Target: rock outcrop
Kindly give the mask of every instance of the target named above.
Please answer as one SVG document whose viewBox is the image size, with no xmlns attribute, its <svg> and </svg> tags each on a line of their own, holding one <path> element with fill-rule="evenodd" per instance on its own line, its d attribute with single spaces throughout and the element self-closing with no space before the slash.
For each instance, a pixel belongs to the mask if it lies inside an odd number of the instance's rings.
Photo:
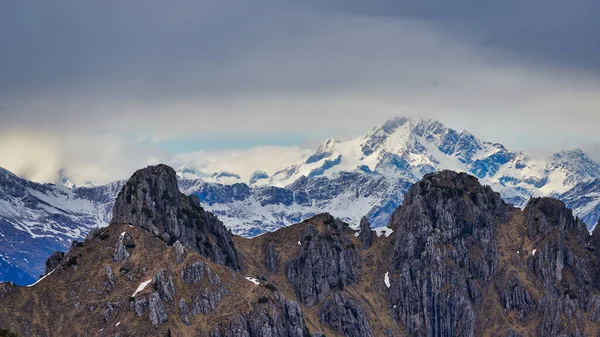
<svg viewBox="0 0 600 337">
<path fill-rule="evenodd" d="M 327 295 L 331 289 L 342 289 L 347 285 L 355 283 L 357 278 L 355 268 L 357 261 L 357 254 L 356 249 L 350 239 L 343 234 L 346 225 L 330 216 L 328 217 L 326 231 L 322 233 L 310 224 L 304 232 L 300 241 L 300 253 L 286 264 L 286 274 L 288 279 L 294 286 L 299 300 L 304 304 L 310 306 L 315 304 Z"/>
<path fill-rule="evenodd" d="M 235 270 L 240 269 L 236 250 L 233 244 L 230 231 L 211 213 L 204 210 L 201 206 L 197 197 L 185 195 L 179 191 L 175 172 L 171 167 L 164 165 L 148 166 L 136 172 L 123 187 L 117 198 L 114 206 L 112 223 L 128 223 L 140 227 L 161 238 L 169 244 L 173 244 L 177 241 L 217 263 L 229 266 Z"/>
<path fill-rule="evenodd" d="M 10 282 L 3 282 L 5 283 L 0 283 L 0 298 L 5 298 L 10 294 L 11 294 L 14 287 L 14 283 Z"/>
<path fill-rule="evenodd" d="M 527 316 L 530 310 L 535 304 L 532 297 L 514 271 L 507 275 L 500 275 L 499 279 L 496 283 L 501 302 L 506 310 L 513 310 L 519 312 L 519 320 L 524 320 Z"/>
<path fill-rule="evenodd" d="M 327 324 L 335 331 L 344 336 L 349 337 L 372 337 L 373 333 L 367 317 L 363 310 L 357 302 L 347 295 L 343 293 L 337 293 L 332 295 L 329 299 L 325 301 L 320 311 L 320 319 L 322 323 Z"/>
<path fill-rule="evenodd" d="M 185 247 L 178 241 L 176 241 L 173 245 L 176 251 L 176 263 L 178 264 L 182 262 L 185 255 Z"/>
<path fill-rule="evenodd" d="M 277 273 L 279 269 L 279 263 L 278 254 L 275 248 L 275 245 L 271 242 L 269 242 L 267 248 L 267 252 L 265 258 L 265 265 L 268 271 L 269 271 L 273 273 Z"/>
<path fill-rule="evenodd" d="M 126 247 L 125 242 L 126 242 L 125 238 L 126 236 L 130 238 L 128 234 L 126 233 L 122 233 L 119 238 L 116 245 L 114 254 L 113 255 L 113 261 L 118 262 L 122 262 L 128 258 L 129 258 L 130 254 Z"/>
<path fill-rule="evenodd" d="M 364 217 L 361 218 L 359 230 L 360 229 L 359 235 L 360 241 L 361 239 L 363 249 L 369 249 L 372 244 L 374 237 L 374 233 L 371 229 L 371 225 L 366 217 L 362 216 Z"/>
<path fill-rule="evenodd" d="M 253 337 L 306 337 L 310 335 L 304 323 L 304 319 L 300 308 L 296 302 L 292 301 L 287 301 L 278 295 L 277 298 L 268 300 L 254 308 L 250 313 L 235 316 L 228 322 L 211 332 L 210 337 L 234 337 L 238 336 Z"/>
<path fill-rule="evenodd" d="M 158 292 L 161 299 L 166 302 L 171 302 L 175 298 L 176 292 L 172 273 L 168 270 L 162 269 L 154 275 L 152 280 L 153 288 Z"/>
<path fill-rule="evenodd" d="M 588 317 L 591 321 L 595 321 L 598 311 L 596 298 L 594 294 L 600 292 L 598 281 L 599 260 L 597 255 L 600 248 L 598 239 L 599 235 L 597 228 L 591 236 L 584 223 L 573 216 L 572 211 L 561 202 L 550 198 L 535 198 L 530 200 L 524 211 L 527 228 L 527 233 L 536 250 L 528 259 L 528 267 L 535 274 L 544 294 L 537 307 L 538 312 L 542 315 L 542 320 L 536 330 L 537 336 L 585 336 L 581 322 L 583 317 Z"/>
<path fill-rule="evenodd" d="M 47 259 L 46 263 L 45 274 L 49 273 L 57 267 L 62 261 L 65 255 L 65 252 L 56 251 Z"/>
<path fill-rule="evenodd" d="M 206 263 L 201 262 L 197 262 L 192 264 L 186 264 L 181 272 L 181 280 L 186 284 L 190 285 L 199 284 L 200 288 L 198 292 L 192 295 L 190 303 L 189 310 L 185 309 L 185 314 L 194 316 L 202 314 L 208 314 L 214 311 L 219 303 L 227 293 L 226 289 L 222 287 L 220 277 L 212 272 L 210 268 Z M 188 308 L 187 302 L 183 297 L 180 301 L 180 307 Z"/>
<path fill-rule="evenodd" d="M 105 269 L 106 273 L 106 279 L 104 284 L 106 290 L 111 290 L 115 288 L 117 280 L 115 274 L 114 274 L 110 265 L 106 265 Z"/>
<path fill-rule="evenodd" d="M 405 196 L 404 204 L 393 213 L 389 226 L 395 230 L 395 242 L 391 266 L 392 270 L 390 296 L 394 317 L 405 324 L 410 334 L 416 336 L 475 336 L 476 311 L 474 305 L 480 303 L 482 295 L 498 265 L 497 250 L 495 239 L 496 226 L 508 220 L 508 209 L 498 193 L 480 185 L 476 178 L 462 173 L 445 171 L 426 175 L 423 180 L 414 185 Z"/>
<path fill-rule="evenodd" d="M 154 292 L 150 297 L 148 301 L 149 318 L 153 326 L 157 326 L 162 323 L 167 321 L 168 317 L 167 316 L 166 308 L 160 298 L 160 294 L 158 292 Z"/>
</svg>

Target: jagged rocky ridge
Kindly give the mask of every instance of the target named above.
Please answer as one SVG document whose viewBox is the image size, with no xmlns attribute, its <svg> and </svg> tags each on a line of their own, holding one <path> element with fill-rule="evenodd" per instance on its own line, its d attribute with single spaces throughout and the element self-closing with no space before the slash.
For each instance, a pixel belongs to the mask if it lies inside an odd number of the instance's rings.
<svg viewBox="0 0 600 337">
<path fill-rule="evenodd" d="M 387 225 L 391 215 L 402 202 L 404 193 L 425 174 L 448 168 L 472 174 L 501 194 L 505 201 L 524 208 L 530 196 L 552 196 L 562 200 L 592 229 L 600 215 L 600 165 L 589 158 L 580 150 L 562 151 L 547 159 L 535 159 L 523 153 L 511 151 L 500 144 L 483 141 L 465 131 L 455 131 L 438 122 L 406 118 L 393 118 L 364 135 L 352 140 L 342 142 L 329 139 L 304 160 L 272 174 L 256 171 L 246 182 L 233 172 L 219 172 L 203 175 L 187 163 L 178 169 L 180 189 L 183 193 L 197 195 L 204 209 L 216 215 L 235 234 L 250 237 L 296 223 L 325 212 L 356 226 L 365 215 L 374 228 Z M 46 256 L 56 250 L 67 251 L 72 240 L 81 240 L 93 226 L 106 226 L 112 217 L 112 206 L 124 181 L 96 187 L 70 187 L 32 183 L 0 168 L 0 280 L 11 280 L 21 284 L 32 284 L 44 270 Z"/>
<path fill-rule="evenodd" d="M 125 204 L 119 213 L 132 210 L 131 205 L 153 206 L 153 222 L 144 217 L 115 220 L 106 228 L 92 231 L 84 242 L 75 243 L 64 257 L 54 256 L 48 263 L 49 271 L 43 280 L 28 289 L 8 283 L 0 283 L 0 328 L 15 331 L 24 336 L 81 335 L 104 335 L 249 336 L 595 336 L 600 329 L 600 234 L 596 231 L 589 235 L 583 223 L 561 202 L 546 198 L 532 199 L 523 211 L 506 204 L 488 187 L 481 186 L 475 177 L 448 171 L 427 175 L 407 193 L 404 205 L 395 211 L 389 225 L 395 231 L 389 236 L 378 236 L 363 225 L 362 231 L 355 231 L 342 221 L 327 214 L 318 215 L 304 222 L 250 239 L 225 234 L 237 256 L 237 268 L 198 248 L 196 244 L 183 243 L 181 234 L 191 227 L 204 233 L 207 228 L 181 218 L 172 223 L 169 210 L 186 208 L 190 200 L 183 196 L 175 202 L 160 206 L 152 203 L 151 185 L 162 184 L 175 194 L 177 187 L 167 183 L 175 173 L 165 167 L 149 167 L 122 192 Z M 221 230 L 201 237 L 204 246 L 217 247 Z M 145 201 L 127 203 L 127 191 L 142 197 Z"/>
<path fill-rule="evenodd" d="M 404 205 L 395 212 L 390 222 L 396 236 L 391 267 L 394 271 L 391 278 L 390 297 L 394 317 L 405 325 L 409 334 L 416 336 L 477 336 L 486 334 L 513 336 L 595 336 L 598 330 L 596 300 L 598 292 L 598 231 L 589 234 L 584 224 L 560 201 L 548 198 L 533 198 L 522 212 L 506 205 L 497 194 L 487 187 L 483 187 L 472 176 L 445 171 L 437 174 L 428 175 L 407 193 Z"/>
</svg>

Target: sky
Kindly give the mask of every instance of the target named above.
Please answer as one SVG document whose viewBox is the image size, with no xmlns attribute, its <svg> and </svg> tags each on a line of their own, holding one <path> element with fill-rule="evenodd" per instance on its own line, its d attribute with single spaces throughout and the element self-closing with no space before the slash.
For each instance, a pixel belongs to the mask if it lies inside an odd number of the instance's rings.
<svg viewBox="0 0 600 337">
<path fill-rule="evenodd" d="M 600 161 L 600 39 L 600 2 L 593 0 L 459 0 L 455 1 L 355 0 L 212 0 L 178 1 L 133 0 L 82 1 L 4 0 L 0 4 L 0 166 L 36 181 L 54 181 L 61 167 L 75 182 L 93 181 L 99 183 L 125 178 L 142 166 L 184 158 L 210 162 L 220 168 L 235 165 L 260 165 L 264 169 L 290 164 L 330 136 L 345 139 L 363 134 L 394 115 L 436 119 L 457 130 L 467 130 L 480 138 L 501 143 L 512 149 L 544 154 L 579 147 Z"/>
</svg>

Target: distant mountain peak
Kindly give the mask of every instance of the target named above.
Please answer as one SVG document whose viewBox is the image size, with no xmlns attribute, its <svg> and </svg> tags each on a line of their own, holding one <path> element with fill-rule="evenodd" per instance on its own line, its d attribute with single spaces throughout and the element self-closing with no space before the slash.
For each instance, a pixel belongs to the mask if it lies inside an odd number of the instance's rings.
<svg viewBox="0 0 600 337">
<path fill-rule="evenodd" d="M 308 164 L 314 163 L 332 155 L 334 151 L 335 145 L 336 142 L 334 138 L 328 138 L 323 144 L 319 146 L 315 152 L 305 160 L 305 163 Z"/>
<path fill-rule="evenodd" d="M 269 176 L 267 172 L 260 170 L 255 170 L 251 176 L 249 180 L 249 184 L 252 185 L 256 184 L 257 183 L 262 180 L 268 182 L 268 180 Z"/>
</svg>

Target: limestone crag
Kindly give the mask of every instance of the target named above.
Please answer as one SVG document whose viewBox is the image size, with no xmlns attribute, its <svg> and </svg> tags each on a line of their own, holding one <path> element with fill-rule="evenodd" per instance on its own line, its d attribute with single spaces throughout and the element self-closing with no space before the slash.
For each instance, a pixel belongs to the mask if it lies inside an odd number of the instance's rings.
<svg viewBox="0 0 600 337">
<path fill-rule="evenodd" d="M 571 210 L 558 200 L 547 198 L 535 198 L 530 200 L 524 211 L 529 239 L 533 241 L 535 252 L 528 257 L 528 267 L 535 274 L 544 294 L 537 308 L 543 319 L 536 329 L 537 336 L 585 336 L 583 321 L 584 317 L 596 322 L 598 315 L 597 294 L 600 290 L 598 280 L 599 261 L 598 256 L 600 248 L 598 228 L 590 235 L 584 223 L 574 217 Z"/>
<path fill-rule="evenodd" d="M 355 283 L 357 279 L 355 268 L 357 264 L 357 250 L 348 237 L 343 235 L 346 224 L 329 216 L 326 230 L 323 234 L 310 224 L 304 232 L 300 241 L 300 253 L 286 264 L 286 276 L 294 286 L 298 297 L 303 304 L 311 306 L 315 304 L 326 296 L 329 291 L 336 288 L 343 289 L 345 285 Z"/>
<path fill-rule="evenodd" d="M 359 227 L 360 231 L 359 233 L 359 237 L 361 240 L 363 249 L 367 249 L 371 246 L 374 239 L 374 233 L 371 229 L 371 225 L 366 217 L 362 217 Z"/>
<path fill-rule="evenodd" d="M 148 166 L 136 172 L 123 187 L 117 198 L 114 206 L 112 223 L 128 223 L 140 227 L 161 238 L 170 245 L 177 241 L 219 264 L 227 265 L 235 270 L 239 269 L 237 253 L 233 244 L 230 231 L 212 214 L 202 208 L 197 197 L 184 195 L 179 190 L 175 171 L 167 165 Z"/>
<path fill-rule="evenodd" d="M 351 337 L 372 337 L 373 333 L 367 317 L 359 304 L 349 296 L 342 293 L 336 293 L 325 301 L 320 311 L 320 318 L 321 322 L 327 324 L 333 328 L 333 330 L 344 336 Z"/>
<path fill-rule="evenodd" d="M 221 327 L 213 330 L 209 337 L 235 337 L 239 336 L 252 337 L 307 337 L 311 335 L 306 328 L 301 310 L 297 303 L 293 301 L 286 301 L 281 295 L 276 295 L 275 299 L 267 299 L 261 304 L 254 308 L 250 313 L 246 314 L 237 315 L 227 323 L 223 323 Z"/>
<path fill-rule="evenodd" d="M 410 334 L 416 336 L 475 336 L 475 304 L 480 303 L 483 291 L 487 286 L 491 276 L 498 268 L 497 249 L 495 239 L 496 226 L 508 219 L 508 209 L 498 193 L 480 185 L 476 178 L 462 173 L 444 171 L 439 173 L 426 175 L 423 180 L 413 186 L 406 195 L 404 204 L 393 213 L 389 226 L 395 230 L 395 241 L 391 267 L 395 272 L 391 277 L 390 298 L 394 316 L 406 325 Z"/>
</svg>

